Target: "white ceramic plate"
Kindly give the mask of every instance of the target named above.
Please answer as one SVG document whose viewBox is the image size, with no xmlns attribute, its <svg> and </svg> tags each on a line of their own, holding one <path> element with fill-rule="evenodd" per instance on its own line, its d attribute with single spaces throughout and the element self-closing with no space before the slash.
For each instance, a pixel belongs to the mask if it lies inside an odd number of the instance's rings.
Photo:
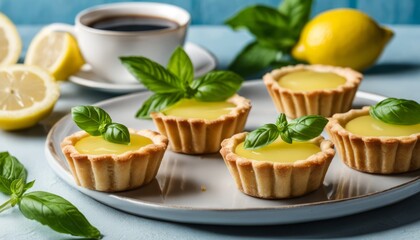
<svg viewBox="0 0 420 240">
<path fill-rule="evenodd" d="M 139 83 L 127 84 L 117 84 L 106 80 L 98 76 L 92 71 L 90 66 L 87 64 L 77 73 L 69 77 L 69 80 L 74 83 L 82 86 L 105 92 L 116 93 L 125 93 L 141 91 L 146 89 L 143 85 Z M 216 68 L 217 64 L 216 58 L 208 51 L 200 46 L 189 42 L 185 44 L 185 50 L 191 59 L 194 67 L 195 77 L 199 77 Z"/>
<path fill-rule="evenodd" d="M 259 225 L 293 223 L 324 219 L 348 215 L 376 208 L 399 201 L 420 191 L 419 171 L 403 174 L 387 176 L 375 175 L 358 172 L 345 166 L 336 155 L 328 171 L 323 186 L 317 191 L 302 197 L 285 200 L 262 200 L 245 195 L 238 190 L 223 161 L 219 154 L 191 156 L 167 151 L 157 176 L 153 182 L 139 189 L 117 193 L 104 193 L 86 189 L 76 186 L 60 149 L 60 143 L 65 136 L 79 130 L 72 121 L 68 114 L 52 128 L 47 139 L 45 149 L 49 165 L 63 180 L 83 193 L 97 200 L 110 206 L 134 214 L 154 218 L 179 222 L 227 225 Z M 109 112 L 114 121 L 123 123 L 132 128 L 143 129 L 156 129 L 151 121 L 135 119 L 134 115 L 141 104 L 151 93 L 143 92 L 111 99 L 97 104 Z M 275 121 L 277 114 L 261 80 L 245 83 L 239 94 L 251 99 L 253 106 L 246 126 L 246 130 L 252 130 L 264 123 Z M 353 104 L 355 108 L 373 104 L 384 97 L 359 91 Z"/>
</svg>

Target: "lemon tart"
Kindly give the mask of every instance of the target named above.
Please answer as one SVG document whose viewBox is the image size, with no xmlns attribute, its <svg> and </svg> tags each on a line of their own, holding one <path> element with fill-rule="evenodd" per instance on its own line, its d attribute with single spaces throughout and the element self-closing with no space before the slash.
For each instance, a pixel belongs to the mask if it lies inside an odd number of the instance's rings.
<svg viewBox="0 0 420 240">
<path fill-rule="evenodd" d="M 264 75 L 263 80 L 278 112 L 282 112 L 292 119 L 302 116 L 315 114 L 329 117 L 336 113 L 344 112 L 350 109 L 358 87 L 363 77 L 362 74 L 348 68 L 344 68 L 320 65 L 298 65 L 294 66 L 289 66 L 278 69 Z"/>
<path fill-rule="evenodd" d="M 65 138 L 61 143 L 61 147 L 77 185 L 94 190 L 108 192 L 121 191 L 136 188 L 146 184 L 153 180 L 157 173 L 165 151 L 167 147 L 168 141 L 166 137 L 156 132 L 149 130 L 143 130 L 137 131 L 130 129 L 129 131 L 131 140 L 129 144 L 119 144 L 106 141 L 100 136 L 92 136 L 84 131 L 77 132 Z"/>
<path fill-rule="evenodd" d="M 345 164 L 354 169 L 365 172 L 383 174 L 388 174 L 401 173 L 420 169 L 420 124 L 406 125 L 396 125 L 382 122 L 370 116 L 369 111 L 370 107 L 364 107 L 363 109 L 353 110 L 340 114 L 335 114 L 327 125 L 326 130 L 337 147 L 342 160 Z"/>
<path fill-rule="evenodd" d="M 317 189 L 321 186 L 329 166 L 335 153 L 332 142 L 320 136 L 309 141 L 301 142 L 294 142 L 290 144 L 284 142 L 279 138 L 270 144 L 258 149 L 250 150 L 244 148 L 244 143 L 247 133 L 239 133 L 223 141 L 220 152 L 230 172 L 234 179 L 239 190 L 248 195 L 260 198 L 269 199 L 291 198 L 304 195 Z"/>
<path fill-rule="evenodd" d="M 150 114 L 160 133 L 168 137 L 169 141 L 169 145 L 172 151 L 189 154 L 200 154 L 217 152 L 220 148 L 220 144 L 222 140 L 231 136 L 236 133 L 241 132 L 244 128 L 248 114 L 251 108 L 251 105 L 249 100 L 238 95 L 235 95 L 225 101 L 217 102 L 202 102 L 192 99 L 184 99 L 172 106 L 159 112 L 153 112 Z"/>
</svg>

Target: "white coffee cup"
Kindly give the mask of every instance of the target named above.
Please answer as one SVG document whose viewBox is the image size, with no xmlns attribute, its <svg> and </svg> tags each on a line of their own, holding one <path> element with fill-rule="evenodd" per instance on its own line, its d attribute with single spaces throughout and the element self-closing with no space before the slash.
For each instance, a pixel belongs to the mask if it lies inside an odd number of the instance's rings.
<svg viewBox="0 0 420 240">
<path fill-rule="evenodd" d="M 145 2 L 129 2 L 125 3 L 117 3 L 100 5 L 86 9 L 77 14 L 75 21 L 75 26 L 64 24 L 53 24 L 48 27 L 54 30 L 68 31 L 74 34 L 78 41 L 79 46 L 83 56 L 86 61 L 91 67 L 93 72 L 97 75 L 111 82 L 118 84 L 136 83 L 137 81 L 121 63 L 119 57 L 124 56 L 145 56 L 163 65 L 166 65 L 172 53 L 176 47 L 184 45 L 187 29 L 191 18 L 189 13 L 185 10 L 179 7 L 169 4 Z M 100 20 L 119 16 L 144 16 L 167 19 L 176 23 L 177 27 L 165 29 L 145 31 L 121 31 L 103 30 L 92 27 L 91 24 Z"/>
</svg>

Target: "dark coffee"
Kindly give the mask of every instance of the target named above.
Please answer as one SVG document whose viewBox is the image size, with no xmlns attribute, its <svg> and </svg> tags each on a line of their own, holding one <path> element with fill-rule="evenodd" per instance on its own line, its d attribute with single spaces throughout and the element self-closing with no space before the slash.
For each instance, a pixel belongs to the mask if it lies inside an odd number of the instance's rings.
<svg viewBox="0 0 420 240">
<path fill-rule="evenodd" d="M 150 16 L 136 15 L 130 15 L 126 16 L 114 16 L 110 17 L 102 18 L 88 25 L 96 29 L 112 31 L 128 32 L 147 31 L 152 31 L 166 29 L 174 29 L 178 27 L 178 23 L 175 22 L 168 19 Z"/>
</svg>

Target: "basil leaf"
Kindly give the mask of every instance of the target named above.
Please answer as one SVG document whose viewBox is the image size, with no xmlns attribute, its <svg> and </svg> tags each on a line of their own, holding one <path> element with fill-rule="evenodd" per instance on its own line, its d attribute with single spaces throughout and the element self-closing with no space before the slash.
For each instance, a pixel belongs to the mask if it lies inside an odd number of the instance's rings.
<svg viewBox="0 0 420 240">
<path fill-rule="evenodd" d="M 233 71 L 243 76 L 248 76 L 259 72 L 267 68 L 271 63 L 275 61 L 279 51 L 275 49 L 263 46 L 257 42 L 253 42 L 248 45 L 240 52 L 229 66 L 228 68 Z"/>
<path fill-rule="evenodd" d="M 184 89 L 193 80 L 194 76 L 194 70 L 193 65 L 189 57 L 183 49 L 182 47 L 177 47 L 176 49 L 171 56 L 167 68 L 170 71 L 175 75 L 185 84 Z"/>
<path fill-rule="evenodd" d="M 320 135 L 328 121 L 326 118 L 318 115 L 310 115 L 301 117 L 298 118 L 290 121 L 288 125 L 288 129 L 293 140 L 302 141 L 306 141 L 314 138 Z"/>
<path fill-rule="evenodd" d="M 29 189 L 32 188 L 35 182 L 35 180 L 34 180 L 30 182 L 25 184 L 23 191 L 25 192 Z"/>
<path fill-rule="evenodd" d="M 403 99 L 389 98 L 380 102 L 375 105 L 370 107 L 370 111 L 369 112 L 371 116 L 383 122 L 391 124 L 400 125 L 412 125 L 420 123 L 420 104 L 415 101 Z"/>
<path fill-rule="evenodd" d="M 296 40 L 290 37 L 283 35 L 281 36 L 277 36 L 277 38 L 273 39 L 265 38 L 267 39 L 258 39 L 259 44 L 266 47 L 271 48 L 277 49 L 278 51 L 289 52 L 290 52 L 291 48 L 296 44 Z"/>
<path fill-rule="evenodd" d="M 19 208 L 25 217 L 39 222 L 44 225 L 48 226 L 54 230 L 61 233 L 72 234 L 70 235 L 97 239 L 101 237 L 99 230 L 90 224 L 83 214 L 73 205 L 62 197 L 46 192 L 36 191 L 24 195 L 19 203 Z"/>
<path fill-rule="evenodd" d="M 130 143 L 130 136 L 129 131 L 127 127 L 121 124 L 117 123 L 111 123 L 107 125 L 106 124 L 106 129 L 102 136 L 105 140 L 113 143 L 122 144 L 126 144 L 126 145 Z"/>
<path fill-rule="evenodd" d="M 0 191 L 8 195 L 12 194 L 10 187 L 11 183 L 15 180 L 18 179 L 22 179 L 25 183 L 27 176 L 27 172 L 25 168 L 15 157 L 11 155 L 7 152 L 0 152 Z"/>
<path fill-rule="evenodd" d="M 280 132 L 280 136 L 283 141 L 290 144 L 294 141 L 293 140 L 291 134 L 288 129 L 284 129 L 286 130 Z"/>
<path fill-rule="evenodd" d="M 284 130 L 287 127 L 288 123 L 286 116 L 284 113 L 280 113 L 276 121 L 276 125 L 280 131 Z"/>
<path fill-rule="evenodd" d="M 242 77 L 235 73 L 230 71 L 212 71 L 201 78 L 194 80 L 191 84 L 192 89 L 196 90 L 194 97 L 195 98 L 200 101 L 210 102 L 219 101 L 223 101 L 227 99 L 236 93 L 239 89 L 243 81 Z"/>
<path fill-rule="evenodd" d="M 266 124 L 261 127 L 247 134 L 246 138 L 244 142 L 244 148 L 247 149 L 256 149 L 269 144 L 276 140 L 279 136 L 280 132 L 275 124 Z"/>
<path fill-rule="evenodd" d="M 256 5 L 245 8 L 229 19 L 225 23 L 235 30 L 242 28 L 248 29 L 262 44 L 280 49 L 287 49 L 292 47 L 293 45 L 290 44 L 290 40 L 295 43 L 294 39 L 289 37 L 291 36 L 288 25 L 286 16 L 275 9 L 265 6 L 260 5 Z M 290 39 L 284 42 L 283 39 Z"/>
<path fill-rule="evenodd" d="M 125 67 L 143 84 L 151 91 L 158 93 L 171 93 L 175 92 L 184 91 L 184 85 L 182 81 L 175 75 L 169 71 L 159 64 L 147 58 L 143 57 L 131 57 L 119 57 Z"/>
<path fill-rule="evenodd" d="M 100 136 L 103 131 L 104 126 L 112 122 L 111 117 L 102 109 L 98 107 L 92 106 L 75 106 L 71 110 L 72 117 L 77 126 L 88 133 L 93 136 Z"/>
<path fill-rule="evenodd" d="M 296 41 L 298 39 L 303 28 L 309 19 L 311 11 L 312 0 L 284 0 L 279 7 L 279 11 L 287 18 L 287 22 L 291 33 Z"/>
<path fill-rule="evenodd" d="M 149 119 L 150 117 L 150 113 L 153 112 L 159 112 L 164 109 L 176 103 L 184 97 L 184 93 L 168 93 L 164 94 L 155 94 L 150 97 L 144 102 L 142 106 L 136 114 L 136 118 Z"/>
<path fill-rule="evenodd" d="M 17 179 L 13 180 L 10 186 L 10 187 L 12 194 L 14 194 L 18 197 L 20 197 L 24 192 L 25 183 L 24 183 L 23 179 Z"/>
<path fill-rule="evenodd" d="M 11 195 L 12 194 L 11 187 L 12 180 L 10 180 L 2 176 L 0 176 L 0 192 L 1 192 L 7 195 Z"/>
<path fill-rule="evenodd" d="M 0 176 L 1 176 L 7 179 L 13 180 L 21 178 L 26 182 L 27 174 L 25 167 L 14 157 L 7 152 L 0 152 Z"/>
</svg>

